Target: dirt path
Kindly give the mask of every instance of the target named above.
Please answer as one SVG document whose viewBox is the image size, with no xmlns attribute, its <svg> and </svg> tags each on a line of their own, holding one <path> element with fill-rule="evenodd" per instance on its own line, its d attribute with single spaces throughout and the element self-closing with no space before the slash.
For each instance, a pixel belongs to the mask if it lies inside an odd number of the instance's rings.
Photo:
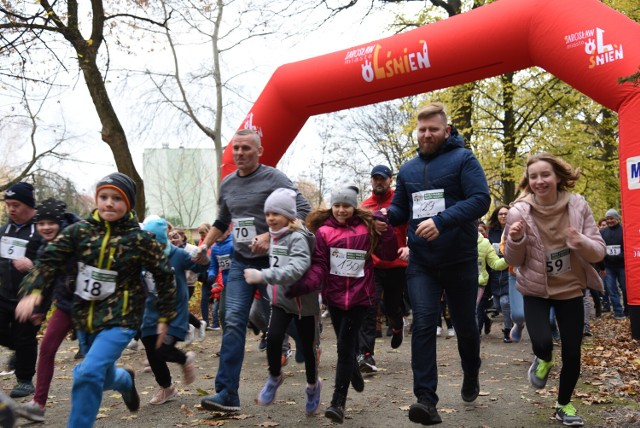
<svg viewBox="0 0 640 428">
<path fill-rule="evenodd" d="M 126 351 L 121 360 L 122 364 L 130 364 L 138 371 L 136 380 L 142 403 L 140 411 L 132 414 L 127 411 L 118 393 L 106 391 L 96 427 L 177 427 L 200 426 L 254 427 L 332 426 L 323 414 L 331 398 L 336 356 L 335 339 L 328 320 L 324 320 L 325 327 L 322 339 L 322 357 L 320 373 L 324 383 L 321 409 L 315 417 L 306 417 L 304 413 L 304 366 L 292 360 L 284 369 L 286 380 L 279 390 L 275 403 L 267 408 L 253 403 L 266 378 L 266 355 L 257 350 L 258 337 L 249 332 L 240 390 L 242 410 L 238 415 L 227 416 L 215 414 L 199 409 L 200 394 L 212 392 L 218 360 L 213 354 L 219 349 L 221 332 L 208 332 L 205 341 L 192 344 L 189 348 L 197 353 L 198 379 L 190 387 L 181 385 L 181 369 L 177 366 L 170 366 L 181 395 L 174 400 L 158 407 L 147 404 L 157 387 L 151 374 L 142 372 L 144 352 Z M 557 369 L 550 375 L 549 388 L 538 392 L 530 387 L 527 380 L 527 372 L 531 359 L 530 344 L 526 337 L 520 344 L 504 344 L 494 322 L 494 333 L 482 337 L 481 351 L 483 360 L 480 397 L 473 404 L 466 404 L 460 399 L 461 372 L 455 339 L 438 338 L 439 393 L 440 401 L 438 408 L 445 427 L 526 427 L 563 426 L 552 418 L 558 379 Z M 410 335 L 403 345 L 397 350 L 391 350 L 388 338 L 377 340 L 376 362 L 381 371 L 365 379 L 366 385 L 363 394 L 350 389 L 344 427 L 416 427 L 407 417 L 409 405 L 414 402 L 410 361 Z M 46 413 L 46 427 L 64 427 L 69 410 L 72 373 L 77 342 L 65 341 L 56 361 L 56 370 Z M 573 402 L 589 426 L 631 426 L 634 420 L 612 416 L 612 408 L 605 405 L 584 406 L 578 397 Z M 14 376 L 4 376 L 1 387 L 8 393 L 14 384 Z M 0 361 L 5 361 L 9 354 L 5 349 L 0 355 Z M 576 393 L 587 387 L 581 380 Z M 37 424 L 23 424 L 19 426 L 44 426 Z"/>
</svg>

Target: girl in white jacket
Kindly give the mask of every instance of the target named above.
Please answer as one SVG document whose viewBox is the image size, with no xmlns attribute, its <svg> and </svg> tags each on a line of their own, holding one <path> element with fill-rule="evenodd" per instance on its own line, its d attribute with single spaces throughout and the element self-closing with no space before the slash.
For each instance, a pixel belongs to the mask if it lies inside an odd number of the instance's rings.
<svg viewBox="0 0 640 428">
<path fill-rule="evenodd" d="M 582 196 L 569 193 L 579 176 L 579 171 L 575 170 L 566 162 L 549 153 L 540 153 L 529 158 L 524 176 L 520 184 L 521 195 L 509 211 L 506 227 L 507 238 L 504 255 L 509 264 L 518 268 L 517 287 L 524 297 L 525 320 L 528 327 L 535 358 L 529 370 L 529 380 L 535 388 L 544 388 L 550 371 L 553 366 L 553 344 L 549 319 L 549 311 L 554 307 L 561 336 L 562 362 L 555 417 L 568 426 L 582 426 L 584 422 L 571 403 L 571 397 L 580 373 L 580 353 L 584 324 L 583 289 L 587 287 L 603 289 L 600 280 L 592 264 L 603 259 L 605 252 L 605 246 L 592 215 L 591 209 Z"/>
</svg>

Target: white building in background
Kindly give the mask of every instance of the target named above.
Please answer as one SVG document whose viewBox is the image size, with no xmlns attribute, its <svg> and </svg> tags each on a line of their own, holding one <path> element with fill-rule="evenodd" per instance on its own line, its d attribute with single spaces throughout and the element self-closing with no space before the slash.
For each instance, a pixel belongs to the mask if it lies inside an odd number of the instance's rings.
<svg viewBox="0 0 640 428">
<path fill-rule="evenodd" d="M 185 148 L 170 149 L 167 144 L 160 149 L 144 149 L 143 156 L 143 176 L 148 214 L 156 214 L 165 218 L 175 226 L 191 229 L 202 223 L 212 223 L 216 216 L 217 210 L 215 149 Z"/>
</svg>

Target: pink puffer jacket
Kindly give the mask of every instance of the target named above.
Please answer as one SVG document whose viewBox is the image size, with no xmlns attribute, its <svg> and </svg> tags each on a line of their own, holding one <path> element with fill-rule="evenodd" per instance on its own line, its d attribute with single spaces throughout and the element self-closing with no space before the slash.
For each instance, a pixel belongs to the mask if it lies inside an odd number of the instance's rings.
<svg viewBox="0 0 640 428">
<path fill-rule="evenodd" d="M 547 286 L 546 259 L 546 253 L 536 224 L 531 214 L 531 204 L 521 201 L 515 203 L 508 213 L 505 231 L 506 240 L 504 254 L 504 258 L 510 265 L 518 268 L 517 283 L 517 289 L 524 295 L 548 298 L 549 294 Z M 602 282 L 596 270 L 590 264 L 600 262 L 604 257 L 606 247 L 593 218 L 592 211 L 582 195 L 571 194 L 568 206 L 569 224 L 583 235 L 583 242 L 580 249 L 571 249 L 577 254 L 587 278 L 587 287 L 600 292 L 604 291 Z M 519 220 L 523 220 L 525 224 L 525 234 L 522 240 L 515 242 L 507 235 L 511 225 Z"/>
</svg>

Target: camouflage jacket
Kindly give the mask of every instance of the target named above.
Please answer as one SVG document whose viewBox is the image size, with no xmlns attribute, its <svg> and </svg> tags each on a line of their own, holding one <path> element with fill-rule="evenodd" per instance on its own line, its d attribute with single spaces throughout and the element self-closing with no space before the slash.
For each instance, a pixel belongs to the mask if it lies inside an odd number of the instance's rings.
<svg viewBox="0 0 640 428">
<path fill-rule="evenodd" d="M 39 293 L 54 284 L 54 280 L 66 266 L 66 260 L 76 258 L 78 262 L 93 267 L 117 272 L 115 291 L 102 300 L 84 300 L 75 292 L 72 314 L 76 329 L 93 333 L 109 327 L 122 327 L 137 330 L 140 326 L 147 292 L 142 279 L 141 271 L 143 266 L 153 274 L 159 296 L 158 304 L 159 320 L 167 322 L 175 317 L 175 288 L 173 274 L 162 247 L 150 233 L 140 230 L 135 212 L 129 212 L 121 219 L 115 222 L 108 222 L 101 219 L 96 210 L 85 220 L 74 224 L 64 229 L 56 239 L 48 245 L 30 273 L 26 276 L 21 285 L 23 294 Z"/>
</svg>

